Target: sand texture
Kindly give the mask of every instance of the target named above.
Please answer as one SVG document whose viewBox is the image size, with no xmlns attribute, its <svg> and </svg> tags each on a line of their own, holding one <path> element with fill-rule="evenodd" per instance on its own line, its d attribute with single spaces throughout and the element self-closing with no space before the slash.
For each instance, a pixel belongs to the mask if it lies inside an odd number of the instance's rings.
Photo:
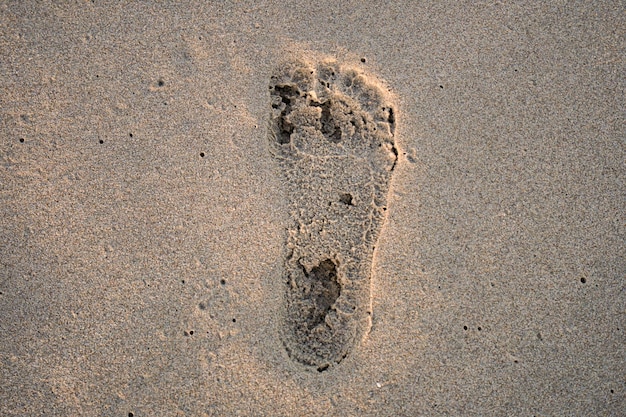
<svg viewBox="0 0 626 417">
<path fill-rule="evenodd" d="M 622 416 L 626 407 L 626 18 L 623 2 L 363 2 L 355 1 L 112 2 L 75 0 L 66 2 L 2 1 L 0 9 L 0 416 Z"/>
</svg>

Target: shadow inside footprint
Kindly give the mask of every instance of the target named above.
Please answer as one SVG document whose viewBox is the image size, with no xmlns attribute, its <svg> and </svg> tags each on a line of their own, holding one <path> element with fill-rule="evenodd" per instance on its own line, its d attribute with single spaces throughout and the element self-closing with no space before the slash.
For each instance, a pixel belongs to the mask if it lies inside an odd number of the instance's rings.
<svg viewBox="0 0 626 417">
<path fill-rule="evenodd" d="M 281 112 L 278 124 L 278 142 L 281 144 L 285 144 L 290 142 L 290 137 L 294 130 L 294 126 L 289 122 L 287 121 L 286 117 L 291 113 L 295 99 L 300 95 L 297 87 L 292 85 L 281 85 L 274 88 L 275 93 L 281 100 L 280 103 L 273 103 L 272 107 L 276 109 L 280 107 L 281 102 L 284 106 L 281 110 Z"/>
<path fill-rule="evenodd" d="M 335 263 L 332 260 L 328 259 L 322 262 L 307 273 L 303 266 L 302 268 L 307 281 L 306 285 L 308 294 L 304 294 L 304 298 L 309 300 L 309 304 L 312 308 L 306 323 L 309 331 L 324 322 L 325 318 L 333 305 L 340 295 L 341 287 L 337 280 L 337 272 Z"/>
<path fill-rule="evenodd" d="M 334 143 L 339 143 L 342 137 L 342 133 L 340 127 L 336 123 L 331 114 L 332 101 L 328 100 L 321 105 L 322 112 L 320 119 L 321 127 L 321 131 L 324 135 L 329 140 Z"/>
</svg>

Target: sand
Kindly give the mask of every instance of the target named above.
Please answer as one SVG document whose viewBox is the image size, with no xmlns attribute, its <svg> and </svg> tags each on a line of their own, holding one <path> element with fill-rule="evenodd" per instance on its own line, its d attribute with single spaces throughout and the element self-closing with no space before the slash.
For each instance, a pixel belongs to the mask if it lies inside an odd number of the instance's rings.
<svg viewBox="0 0 626 417">
<path fill-rule="evenodd" d="M 626 405 L 626 231 L 625 14 L 621 2 L 520 2 L 296 2 L 275 1 L 119 4 L 96 1 L 53 3 L 15 1 L 0 3 L 0 416 L 553 416 L 622 415 Z M 268 132 L 271 111 L 270 78 L 285 61 L 296 56 L 329 58 L 380 80 L 394 100 L 398 160 L 390 183 L 385 217 L 370 264 L 371 326 L 343 360 L 322 372 L 293 360 L 284 347 L 285 257 L 293 193 L 272 153 Z"/>
</svg>

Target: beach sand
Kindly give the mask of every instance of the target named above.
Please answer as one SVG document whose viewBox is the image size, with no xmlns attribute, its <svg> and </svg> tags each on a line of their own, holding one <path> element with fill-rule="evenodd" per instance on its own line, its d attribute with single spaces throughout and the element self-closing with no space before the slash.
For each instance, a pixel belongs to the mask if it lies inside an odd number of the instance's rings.
<svg viewBox="0 0 626 417">
<path fill-rule="evenodd" d="M 95 0 L 58 3 L 18 1 L 0 3 L 0 416 L 556 416 L 623 415 L 626 405 L 626 233 L 625 14 L 621 2 L 568 3 L 564 2 L 455 2 L 259 1 L 123 4 Z M 393 104 L 397 157 L 389 183 L 384 218 L 369 261 L 371 275 L 362 277 L 371 298 L 356 310 L 372 315 L 343 359 L 322 371 L 293 359 L 285 348 L 286 253 L 298 194 L 272 151 L 270 78 L 290 59 L 329 59 L 381 86 Z"/>
</svg>

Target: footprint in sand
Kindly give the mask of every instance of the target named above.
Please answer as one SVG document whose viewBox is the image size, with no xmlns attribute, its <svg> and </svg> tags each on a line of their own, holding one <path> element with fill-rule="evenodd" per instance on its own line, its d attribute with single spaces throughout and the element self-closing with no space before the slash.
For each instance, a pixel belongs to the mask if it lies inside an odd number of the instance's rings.
<svg viewBox="0 0 626 417">
<path fill-rule="evenodd" d="M 313 367 L 321 372 L 342 361 L 367 334 L 371 326 L 371 305 L 370 284 L 374 248 L 384 221 L 390 180 L 398 158 L 394 137 L 395 127 L 394 108 L 383 88 L 368 76 L 352 68 L 340 66 L 332 60 L 314 64 L 299 61 L 286 64 L 270 79 L 271 102 L 270 137 L 272 152 L 279 161 L 285 178 L 291 221 L 288 232 L 284 274 L 285 294 L 282 341 L 290 357 L 301 364 Z"/>
</svg>

